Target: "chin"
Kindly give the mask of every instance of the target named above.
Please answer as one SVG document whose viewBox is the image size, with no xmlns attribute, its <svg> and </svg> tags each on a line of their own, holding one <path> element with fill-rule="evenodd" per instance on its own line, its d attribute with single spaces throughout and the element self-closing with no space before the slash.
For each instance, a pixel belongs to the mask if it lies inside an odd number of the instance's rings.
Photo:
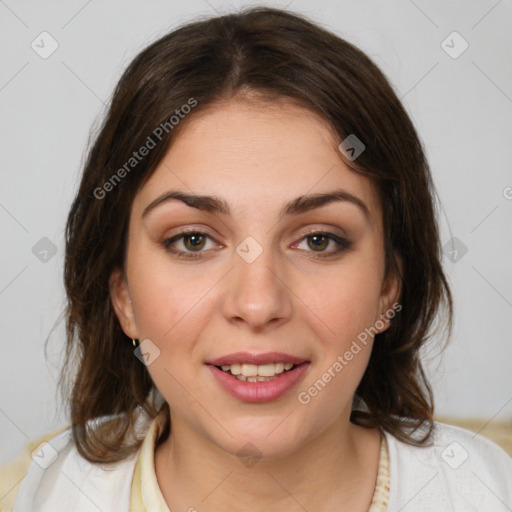
<svg viewBox="0 0 512 512">
<path fill-rule="evenodd" d="M 237 424 L 226 425 L 226 429 L 233 437 L 226 433 L 221 439 L 213 440 L 221 449 L 241 459 L 245 458 L 263 460 L 281 459 L 291 455 L 307 442 L 304 426 L 294 429 L 294 425 L 286 424 L 290 417 L 283 421 L 285 415 L 278 417 L 269 417 L 261 418 L 261 423 L 253 417 L 246 418 L 243 424 Z"/>
</svg>

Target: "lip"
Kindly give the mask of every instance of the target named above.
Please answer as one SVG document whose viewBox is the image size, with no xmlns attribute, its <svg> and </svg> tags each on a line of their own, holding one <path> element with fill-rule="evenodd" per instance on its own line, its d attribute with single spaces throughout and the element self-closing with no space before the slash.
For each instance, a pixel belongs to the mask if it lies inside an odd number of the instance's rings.
<svg viewBox="0 0 512 512">
<path fill-rule="evenodd" d="M 269 352 L 257 354 L 246 352 L 237 352 L 220 357 L 206 362 L 206 364 L 217 366 L 236 364 L 249 364 L 260 365 L 272 363 L 291 363 L 297 365 L 308 362 L 306 359 L 280 352 Z"/>
<path fill-rule="evenodd" d="M 299 363 L 294 369 L 280 374 L 275 380 L 264 382 L 247 382 L 241 381 L 211 364 L 206 364 L 223 390 L 232 396 L 244 402 L 257 403 L 267 402 L 278 399 L 294 387 L 304 376 L 310 366 L 310 362 Z M 247 358 L 243 361 L 247 362 Z"/>
</svg>

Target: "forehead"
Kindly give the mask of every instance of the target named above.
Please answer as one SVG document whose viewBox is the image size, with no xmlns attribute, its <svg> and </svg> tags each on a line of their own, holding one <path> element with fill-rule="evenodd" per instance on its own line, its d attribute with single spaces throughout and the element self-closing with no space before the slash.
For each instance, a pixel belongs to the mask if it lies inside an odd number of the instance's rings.
<svg viewBox="0 0 512 512">
<path fill-rule="evenodd" d="M 277 210 L 284 204 L 296 197 L 342 189 L 359 198 L 367 205 L 372 221 L 378 223 L 381 214 L 377 191 L 369 178 L 348 168 L 341 158 L 337 145 L 336 135 L 329 124 L 315 113 L 289 103 L 249 102 L 232 100 L 194 114 L 184 125 L 155 171 L 138 195 L 138 209 L 142 208 L 166 191 L 179 190 L 193 194 L 212 195 L 225 198 L 234 208 L 234 213 Z"/>
</svg>

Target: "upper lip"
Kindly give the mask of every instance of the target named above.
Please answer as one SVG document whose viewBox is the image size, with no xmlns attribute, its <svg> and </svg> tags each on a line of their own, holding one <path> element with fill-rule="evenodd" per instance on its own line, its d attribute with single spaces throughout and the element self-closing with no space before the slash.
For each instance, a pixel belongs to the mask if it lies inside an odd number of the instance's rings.
<svg viewBox="0 0 512 512">
<path fill-rule="evenodd" d="M 272 363 L 291 363 L 297 365 L 308 361 L 306 359 L 296 356 L 279 352 L 269 352 L 256 354 L 245 352 L 237 352 L 207 361 L 206 364 L 217 366 L 236 364 L 247 364 L 260 365 Z"/>
</svg>

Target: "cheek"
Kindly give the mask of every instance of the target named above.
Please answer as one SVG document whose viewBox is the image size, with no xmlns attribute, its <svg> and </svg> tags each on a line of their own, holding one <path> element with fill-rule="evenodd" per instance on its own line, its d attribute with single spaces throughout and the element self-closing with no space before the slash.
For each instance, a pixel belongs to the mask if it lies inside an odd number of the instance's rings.
<svg viewBox="0 0 512 512">
<path fill-rule="evenodd" d="M 322 299 L 318 298 L 318 311 L 322 311 L 322 317 L 330 328 L 332 336 L 336 339 L 340 349 L 348 342 L 359 334 L 364 329 L 374 324 L 378 313 L 380 293 L 380 276 L 378 270 L 374 266 L 363 267 L 362 265 L 359 269 L 349 268 L 335 279 L 330 280 L 329 287 L 323 290 Z"/>
<path fill-rule="evenodd" d="M 136 323 L 142 338 L 151 340 L 157 348 L 157 355 L 147 369 L 154 383 L 174 411 L 188 411 L 186 414 L 200 416 L 201 410 L 191 397 L 200 396 L 202 391 L 199 383 L 192 378 L 190 369 L 199 359 L 194 350 L 204 328 L 205 308 L 207 302 L 204 297 L 206 281 L 211 281 L 204 277 L 179 274 L 172 271 L 170 265 L 160 265 L 155 259 L 152 266 L 147 258 L 146 263 L 133 269 L 131 276 L 133 283 L 132 290 L 134 298 Z"/>
<path fill-rule="evenodd" d="M 316 321 L 318 339 L 322 342 L 321 355 L 314 371 L 301 390 L 304 394 L 298 397 L 301 404 L 311 403 L 310 412 L 314 409 L 317 420 L 328 422 L 332 417 L 330 411 L 350 410 L 351 400 L 369 362 L 378 313 L 381 279 L 380 268 L 371 261 L 365 262 L 359 260 L 352 265 L 348 265 L 328 282 L 328 287 L 316 295 L 316 303 L 312 310 L 320 312 L 321 322 Z M 314 321 L 310 314 L 311 326 Z"/>
<path fill-rule="evenodd" d="M 373 344 L 373 328 L 377 311 L 377 302 L 373 286 L 362 287 L 356 278 L 349 283 L 330 294 L 324 305 L 322 318 L 329 327 L 329 331 L 322 329 L 325 334 L 320 340 L 322 344 L 320 356 L 311 374 L 299 391 L 297 399 L 309 414 L 312 429 L 322 428 L 334 421 L 339 414 L 349 415 L 352 407 L 352 400 L 358 385 L 368 365 Z"/>
<path fill-rule="evenodd" d="M 204 295 L 204 278 L 198 277 L 194 278 L 187 275 L 187 279 L 168 272 L 159 272 L 157 268 L 144 270 L 136 277 L 137 283 L 134 292 L 137 301 L 135 313 L 137 325 L 145 336 L 155 340 L 155 343 L 164 345 L 186 327 L 189 338 L 193 333 L 194 325 L 200 326 L 196 317 L 204 305 L 202 299 Z"/>
<path fill-rule="evenodd" d="M 184 272 L 179 265 L 173 264 L 164 249 L 148 241 L 142 240 L 137 244 L 133 244 L 127 263 L 128 280 L 135 307 L 135 317 L 138 328 L 144 336 L 153 340 L 158 345 L 165 346 L 185 324 L 189 330 L 196 324 L 190 320 L 200 311 L 204 293 L 212 284 L 208 283 L 214 279 L 194 270 L 191 264 Z"/>
</svg>

